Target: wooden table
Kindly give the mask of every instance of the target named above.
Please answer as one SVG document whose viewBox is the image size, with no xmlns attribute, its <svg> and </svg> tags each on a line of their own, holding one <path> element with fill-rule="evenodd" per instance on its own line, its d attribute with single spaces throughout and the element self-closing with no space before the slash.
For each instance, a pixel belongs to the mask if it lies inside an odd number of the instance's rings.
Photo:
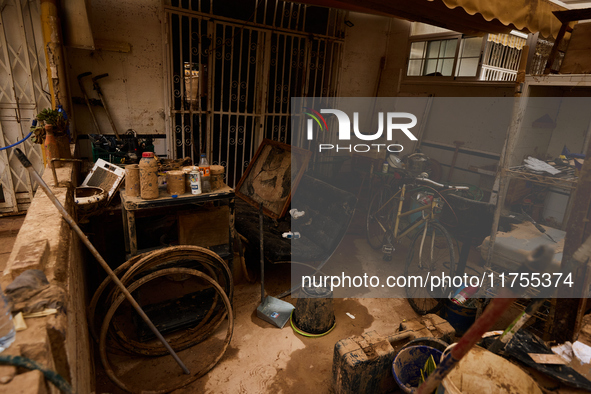
<svg viewBox="0 0 591 394">
<path fill-rule="evenodd" d="M 204 193 L 197 195 L 186 193 L 174 198 L 164 190 L 160 190 L 160 194 L 158 198 L 150 200 L 145 200 L 139 197 L 134 197 L 126 196 L 124 188 L 120 192 L 123 222 L 126 250 L 128 257 L 134 256 L 144 251 L 138 251 L 138 247 L 136 223 L 136 212 L 145 210 L 148 215 L 150 210 L 161 209 L 186 206 L 188 208 L 195 204 L 199 204 L 211 202 L 213 203 L 226 204 L 229 206 L 229 228 L 228 243 L 210 248 L 224 258 L 232 259 L 232 252 L 234 212 L 234 205 L 235 193 L 233 189 L 226 185 L 219 189 L 208 193 Z"/>
</svg>

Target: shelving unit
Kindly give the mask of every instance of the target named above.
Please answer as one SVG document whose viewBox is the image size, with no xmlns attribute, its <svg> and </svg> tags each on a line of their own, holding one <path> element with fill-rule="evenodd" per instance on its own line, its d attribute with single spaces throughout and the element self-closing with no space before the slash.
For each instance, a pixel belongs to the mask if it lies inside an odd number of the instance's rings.
<svg viewBox="0 0 591 394">
<path fill-rule="evenodd" d="M 557 166 L 562 172 L 554 176 L 547 174 L 536 174 L 526 170 L 522 164 L 523 157 L 529 155 L 533 156 L 549 152 L 553 157 L 557 156 L 562 149 L 562 144 L 568 143 L 573 151 L 587 145 L 591 134 L 591 117 L 589 113 L 580 118 L 588 117 L 585 121 L 579 121 L 576 125 L 577 130 L 570 130 L 566 125 L 572 118 L 568 112 L 568 105 L 561 106 L 563 101 L 569 103 L 570 97 L 591 97 L 591 75 L 546 75 L 544 76 L 527 76 L 522 88 L 522 97 L 514 103 L 513 118 L 507 134 L 505 148 L 502 153 L 500 161 L 498 178 L 499 184 L 499 191 L 497 209 L 503 209 L 509 179 L 519 179 L 566 190 L 572 192 L 576 187 L 578 179 L 572 168 Z M 534 121 L 538 115 L 545 116 L 551 120 L 554 125 L 546 128 L 536 126 Z M 567 208 L 563 223 L 564 225 L 568 219 L 569 208 Z M 560 110 L 564 112 L 562 119 Z"/>
<path fill-rule="evenodd" d="M 591 115 L 588 110 L 579 114 L 577 123 L 572 115 L 569 119 L 568 112 L 576 110 L 568 105 L 562 106 L 564 98 L 575 97 L 591 97 L 591 75 L 547 75 L 543 76 L 528 76 L 522 86 L 522 97 L 515 102 L 511 124 L 508 130 L 504 149 L 501 155 L 497 176 L 498 192 L 495 216 L 497 220 L 505 203 L 509 181 L 515 178 L 568 191 L 570 195 L 563 221 L 563 230 L 568 222 L 573 202 L 573 193 L 577 186 L 579 180 L 571 166 L 554 166 L 562 172 L 556 175 L 532 173 L 521 164 L 525 155 L 533 156 L 548 153 L 552 156 L 558 156 L 557 149 L 563 149 L 558 143 L 567 143 L 575 145 L 569 148 L 577 153 L 588 146 L 591 135 Z M 558 110 L 549 115 L 545 114 L 547 120 L 553 120 L 547 127 L 540 127 L 536 119 L 532 119 L 530 110 L 537 115 L 544 112 L 544 99 L 549 102 L 554 99 L 558 104 Z M 561 300 L 551 299 L 550 314 L 535 317 L 545 320 L 545 337 L 552 329 L 555 312 Z M 492 245 L 489 249 L 487 267 L 491 267 L 496 235 L 496 221 L 491 232 L 490 241 Z M 536 97 L 544 98 L 537 101 L 531 99 Z M 545 146 L 546 151 L 538 149 Z M 558 123 L 561 118 L 564 124 Z M 567 112 L 562 115 L 560 111 Z M 563 142 L 562 136 L 566 137 Z"/>
<path fill-rule="evenodd" d="M 555 165 L 553 166 L 562 172 L 555 176 L 551 176 L 529 172 L 524 166 L 517 166 L 508 168 L 505 172 L 506 176 L 511 178 L 518 179 L 560 188 L 569 189 L 575 189 L 578 179 L 573 168 L 562 165 Z"/>
</svg>

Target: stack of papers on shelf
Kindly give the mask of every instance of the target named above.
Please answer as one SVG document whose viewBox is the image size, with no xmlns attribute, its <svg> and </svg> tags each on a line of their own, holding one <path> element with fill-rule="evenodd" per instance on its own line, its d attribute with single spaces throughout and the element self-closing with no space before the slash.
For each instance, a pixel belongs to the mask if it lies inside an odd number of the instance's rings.
<svg viewBox="0 0 591 394">
<path fill-rule="evenodd" d="M 551 165 L 545 162 L 538 159 L 531 157 L 526 158 L 528 159 L 524 159 L 524 166 L 529 170 L 533 172 L 538 173 L 546 172 L 550 174 L 555 175 L 562 172 Z"/>
</svg>

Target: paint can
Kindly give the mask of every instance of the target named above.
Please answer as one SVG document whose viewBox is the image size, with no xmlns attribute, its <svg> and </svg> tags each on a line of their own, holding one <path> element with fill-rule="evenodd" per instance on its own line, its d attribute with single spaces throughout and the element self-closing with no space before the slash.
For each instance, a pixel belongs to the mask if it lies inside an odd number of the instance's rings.
<svg viewBox="0 0 591 394">
<path fill-rule="evenodd" d="M 172 195 L 181 195 L 185 193 L 185 172 L 178 170 L 174 171 L 168 171 L 166 175 L 167 177 L 166 186 L 167 184 L 167 192 Z"/>
<path fill-rule="evenodd" d="M 212 191 L 221 189 L 224 185 L 224 176 L 225 170 L 224 166 L 218 165 L 211 165 L 210 168 L 210 172 L 211 174 L 210 179 L 211 189 Z"/>
<path fill-rule="evenodd" d="M 158 179 L 158 165 L 153 152 L 144 152 L 139 164 L 140 180 L 140 197 L 147 200 L 159 198 Z"/>
<path fill-rule="evenodd" d="M 126 196 L 131 197 L 136 197 L 140 196 L 140 181 L 139 164 L 130 164 L 125 167 L 125 173 L 126 171 L 125 180 L 125 190 Z"/>
<path fill-rule="evenodd" d="M 191 186 L 191 192 L 193 195 L 197 195 L 202 193 L 201 176 L 200 172 L 198 170 L 194 170 L 189 173 L 190 184 Z"/>
</svg>

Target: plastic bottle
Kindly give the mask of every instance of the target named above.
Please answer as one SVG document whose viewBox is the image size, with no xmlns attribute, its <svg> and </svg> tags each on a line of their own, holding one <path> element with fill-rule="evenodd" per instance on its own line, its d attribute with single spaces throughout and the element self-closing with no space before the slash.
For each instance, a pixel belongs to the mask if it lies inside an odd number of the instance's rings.
<svg viewBox="0 0 591 394">
<path fill-rule="evenodd" d="M 147 200 L 159 198 L 158 180 L 158 176 L 157 172 L 158 168 L 158 164 L 154 156 L 154 152 L 144 152 L 139 164 L 140 172 L 140 197 Z"/>
<path fill-rule="evenodd" d="M 0 289 L 1 300 L 0 301 L 0 353 L 6 349 L 14 342 L 16 334 L 13 322 L 12 317 L 11 311 L 6 298 L 4 294 Z"/>
<path fill-rule="evenodd" d="M 206 157 L 206 153 L 202 153 L 204 154 L 201 154 L 201 158 L 199 164 L 199 168 L 202 173 L 202 178 L 201 182 L 202 186 L 202 190 L 206 193 L 211 191 L 210 180 L 210 165 Z"/>
</svg>

